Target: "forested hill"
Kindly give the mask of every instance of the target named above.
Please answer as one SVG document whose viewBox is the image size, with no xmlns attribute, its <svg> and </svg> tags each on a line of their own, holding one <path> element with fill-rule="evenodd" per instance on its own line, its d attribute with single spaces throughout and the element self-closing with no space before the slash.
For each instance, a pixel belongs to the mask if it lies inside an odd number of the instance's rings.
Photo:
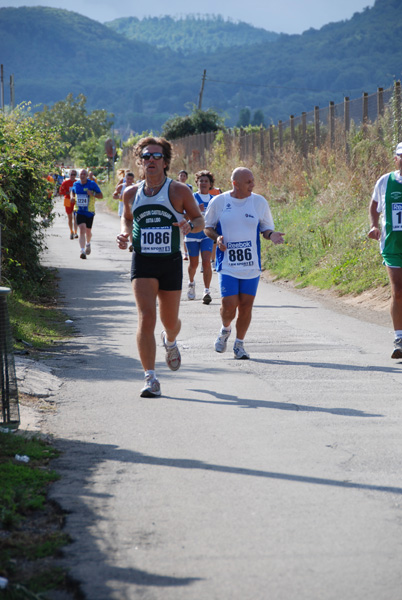
<svg viewBox="0 0 402 600">
<path fill-rule="evenodd" d="M 160 47 L 168 47 L 176 51 L 180 51 L 186 54 L 203 53 L 213 53 L 224 47 L 242 46 L 274 41 L 279 37 L 278 33 L 271 32 L 261 28 L 257 28 L 243 22 L 234 22 L 226 20 L 219 16 L 210 15 L 204 16 L 192 15 L 184 18 L 177 19 L 169 16 L 145 18 L 141 20 L 135 17 L 121 18 L 105 23 L 105 25 L 114 31 L 132 40 L 148 42 L 152 40 L 153 45 Z"/>
<path fill-rule="evenodd" d="M 328 106 L 329 101 L 341 102 L 344 96 L 359 97 L 364 92 L 374 93 L 377 87 L 390 87 L 395 79 L 401 79 L 402 0 L 376 0 L 374 6 L 354 15 L 350 20 L 329 24 L 318 30 L 311 29 L 300 35 L 279 35 L 276 40 L 215 49 L 209 53 L 201 52 L 185 53 L 166 46 L 162 52 L 152 43 L 130 39 L 100 23 L 69 11 L 40 7 L 0 8 L 0 62 L 4 65 L 5 81 L 14 73 L 16 101 L 49 104 L 65 98 L 70 93 L 87 95 L 89 109 L 102 108 L 114 113 L 116 126 L 142 131 L 149 128 L 157 131 L 172 114 L 186 114 L 190 103 L 197 103 L 203 69 L 208 70 L 202 108 L 213 107 L 226 117 L 226 125 L 236 124 L 241 108 L 262 109 L 267 124 L 312 110 L 315 105 Z M 223 27 L 231 28 L 233 23 L 212 19 Z"/>
</svg>

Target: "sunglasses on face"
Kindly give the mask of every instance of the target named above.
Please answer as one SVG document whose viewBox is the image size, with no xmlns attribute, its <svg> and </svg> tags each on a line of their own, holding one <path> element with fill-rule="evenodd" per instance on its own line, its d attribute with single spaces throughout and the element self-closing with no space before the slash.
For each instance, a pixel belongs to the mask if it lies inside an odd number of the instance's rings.
<svg viewBox="0 0 402 600">
<path fill-rule="evenodd" d="M 159 152 L 153 152 L 155 153 L 146 152 L 148 153 L 143 153 L 140 158 L 146 161 L 149 161 L 152 156 L 155 160 L 159 160 L 163 158 L 163 154 Z"/>
</svg>

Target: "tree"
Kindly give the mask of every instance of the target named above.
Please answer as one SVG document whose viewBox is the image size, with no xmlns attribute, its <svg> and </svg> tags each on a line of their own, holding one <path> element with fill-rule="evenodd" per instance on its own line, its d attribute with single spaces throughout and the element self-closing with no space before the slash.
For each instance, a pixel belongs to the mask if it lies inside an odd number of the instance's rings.
<svg viewBox="0 0 402 600">
<path fill-rule="evenodd" d="M 192 114 L 185 116 L 176 115 L 164 123 L 162 132 L 163 136 L 171 140 L 200 133 L 212 132 L 224 129 L 224 120 L 216 111 L 211 108 L 204 111 L 193 106 Z"/>
<path fill-rule="evenodd" d="M 246 127 L 250 125 L 251 117 L 251 113 L 250 108 L 246 107 L 242 109 L 241 108 L 239 115 L 238 121 L 237 123 L 237 127 Z"/>
<path fill-rule="evenodd" d="M 76 99 L 71 93 L 67 95 L 66 99 L 55 103 L 51 109 L 45 105 L 42 111 L 36 113 L 35 117 L 40 124 L 49 128 L 55 128 L 59 133 L 62 140 L 65 144 L 65 149 L 69 150 L 78 144 L 92 137 L 99 137 L 108 133 L 112 124 L 111 118 L 114 117 L 105 110 L 95 110 L 88 114 L 86 107 L 87 98 L 83 94 L 79 94 Z"/>
<path fill-rule="evenodd" d="M 259 109 L 254 112 L 254 114 L 251 123 L 254 126 L 261 126 L 266 127 L 264 115 L 263 110 Z"/>
</svg>

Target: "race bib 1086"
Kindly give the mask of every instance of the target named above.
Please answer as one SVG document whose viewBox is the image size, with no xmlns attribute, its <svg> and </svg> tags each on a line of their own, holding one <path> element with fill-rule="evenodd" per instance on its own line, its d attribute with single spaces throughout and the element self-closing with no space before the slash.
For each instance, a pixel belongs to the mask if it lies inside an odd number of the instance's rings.
<svg viewBox="0 0 402 600">
<path fill-rule="evenodd" d="M 141 253 L 171 253 L 172 230 L 171 227 L 155 227 L 151 228 L 143 228 L 141 231 Z"/>
</svg>

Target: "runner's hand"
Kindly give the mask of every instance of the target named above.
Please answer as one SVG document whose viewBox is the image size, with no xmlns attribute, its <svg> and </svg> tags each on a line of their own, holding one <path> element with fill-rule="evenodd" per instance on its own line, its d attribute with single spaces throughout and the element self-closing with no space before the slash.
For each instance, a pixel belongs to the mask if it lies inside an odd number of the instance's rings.
<svg viewBox="0 0 402 600">
<path fill-rule="evenodd" d="M 129 238 L 129 234 L 120 234 L 116 237 L 116 241 L 117 243 L 119 248 L 124 250 L 127 249 Z"/>
<path fill-rule="evenodd" d="M 192 229 L 188 221 L 184 219 L 179 222 L 174 222 L 173 225 L 179 227 L 184 235 L 191 232 L 193 230 Z"/>
</svg>

